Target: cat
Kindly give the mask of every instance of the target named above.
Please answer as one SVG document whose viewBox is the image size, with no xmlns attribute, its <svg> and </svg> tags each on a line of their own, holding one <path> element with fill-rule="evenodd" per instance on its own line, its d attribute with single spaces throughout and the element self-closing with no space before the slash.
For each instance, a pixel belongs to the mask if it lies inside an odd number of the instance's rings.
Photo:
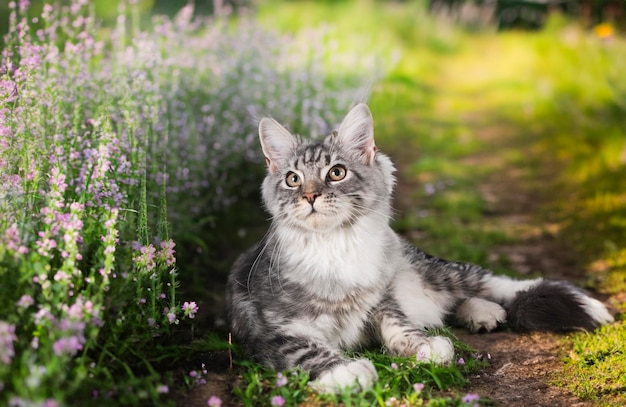
<svg viewBox="0 0 626 407">
<path fill-rule="evenodd" d="M 298 366 L 309 372 L 313 389 L 322 392 L 342 392 L 345 388 L 364 389 L 372 386 L 378 376 L 371 360 L 346 358 L 342 353 L 381 343 L 392 355 L 418 356 L 425 361 L 444 364 L 455 358 L 452 342 L 444 336 L 427 336 L 427 330 L 443 326 L 448 316 L 453 315 L 472 331 L 491 331 L 504 321 L 518 329 L 566 331 L 576 329 L 591 330 L 614 319 L 601 302 L 588 296 L 580 289 L 567 283 L 534 279 L 520 281 L 496 275 L 478 266 L 436 258 L 407 243 L 389 225 L 395 168 L 389 157 L 377 150 L 374 138 L 372 114 L 366 104 L 360 103 L 350 110 L 336 131 L 317 143 L 293 134 L 270 117 L 259 121 L 259 138 L 268 169 L 262 185 L 263 202 L 271 215 L 271 226 L 262 241 L 239 257 L 233 266 L 227 282 L 227 306 L 232 332 L 244 345 L 255 360 L 278 371 Z"/>
</svg>

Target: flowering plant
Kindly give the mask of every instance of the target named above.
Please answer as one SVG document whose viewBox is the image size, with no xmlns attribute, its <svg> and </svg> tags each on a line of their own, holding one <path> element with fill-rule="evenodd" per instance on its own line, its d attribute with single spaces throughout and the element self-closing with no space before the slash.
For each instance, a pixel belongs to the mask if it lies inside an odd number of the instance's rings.
<svg viewBox="0 0 626 407">
<path fill-rule="evenodd" d="M 88 0 L 75 0 L 65 6 L 44 6 L 40 16 L 31 15 L 28 1 L 11 2 L 10 27 L 0 61 L 0 295 L 0 405 L 53 405 L 95 398 L 99 405 L 162 400 L 169 387 L 151 365 L 156 341 L 173 341 L 173 330 L 190 325 L 200 309 L 195 301 L 180 301 L 180 263 L 176 257 L 182 233 L 199 233 L 198 219 L 227 208 L 256 187 L 260 169 L 248 171 L 259 159 L 253 118 L 287 105 L 282 120 L 297 124 L 294 130 L 323 135 L 355 97 L 355 87 L 337 83 L 324 74 L 318 50 L 294 45 L 290 39 L 263 31 L 250 18 L 240 17 L 234 31 L 226 20 L 215 18 L 195 19 L 190 5 L 173 18 L 155 17 L 149 30 L 139 27 L 138 5 L 122 3 L 116 26 L 108 31 L 100 28 Z"/>
</svg>

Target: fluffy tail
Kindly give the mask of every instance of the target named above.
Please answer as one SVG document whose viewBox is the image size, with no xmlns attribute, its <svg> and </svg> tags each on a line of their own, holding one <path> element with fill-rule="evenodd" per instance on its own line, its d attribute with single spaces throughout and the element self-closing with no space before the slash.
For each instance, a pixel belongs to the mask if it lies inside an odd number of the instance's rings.
<svg viewBox="0 0 626 407">
<path fill-rule="evenodd" d="M 538 284 L 528 289 L 517 293 L 507 310 L 507 321 L 515 329 L 525 331 L 529 330 L 552 331 L 593 330 L 603 324 L 614 321 L 612 316 L 601 302 L 588 296 L 580 289 L 569 284 L 562 282 L 544 280 Z"/>
</svg>

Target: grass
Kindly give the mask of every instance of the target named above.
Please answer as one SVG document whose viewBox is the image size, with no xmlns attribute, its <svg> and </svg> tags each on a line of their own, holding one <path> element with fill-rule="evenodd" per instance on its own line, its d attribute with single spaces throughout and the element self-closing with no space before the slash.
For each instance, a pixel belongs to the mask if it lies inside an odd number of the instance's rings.
<svg viewBox="0 0 626 407">
<path fill-rule="evenodd" d="M 364 357 L 372 360 L 379 374 L 380 378 L 373 388 L 362 392 L 355 392 L 351 389 L 346 389 L 342 394 L 317 394 L 307 386 L 309 381 L 308 374 L 298 370 L 277 373 L 250 362 L 244 361 L 238 362 L 238 368 L 242 369 L 243 380 L 246 385 L 236 389 L 235 393 L 246 406 L 267 405 L 280 405 L 281 397 L 287 405 L 318 405 L 331 406 L 335 405 L 356 406 L 370 405 L 391 406 L 420 406 L 427 400 L 429 404 L 441 406 L 461 406 L 470 405 L 463 400 L 478 400 L 477 396 L 462 393 L 450 394 L 449 389 L 462 387 L 467 383 L 465 376 L 478 371 L 486 365 L 486 357 L 476 354 L 473 350 L 457 340 L 449 331 L 443 330 L 437 334 L 451 336 L 457 350 L 456 362 L 446 366 L 417 362 L 415 358 L 405 358 L 395 357 L 385 354 L 384 350 L 363 352 L 349 355 L 355 357 Z"/>
</svg>

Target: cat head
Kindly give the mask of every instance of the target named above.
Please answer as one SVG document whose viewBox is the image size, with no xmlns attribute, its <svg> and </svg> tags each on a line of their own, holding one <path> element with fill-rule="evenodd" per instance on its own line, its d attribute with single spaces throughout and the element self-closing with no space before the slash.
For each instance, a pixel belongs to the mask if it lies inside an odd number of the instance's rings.
<svg viewBox="0 0 626 407">
<path fill-rule="evenodd" d="M 390 202 L 395 180 L 393 174 L 395 169 L 389 158 L 378 151 L 374 140 L 373 119 L 368 107 L 362 103 L 352 108 L 340 125 L 339 129 L 318 143 L 294 135 L 273 119 L 264 117 L 259 124 L 259 135 L 268 170 L 262 189 L 263 199 L 266 207 L 272 215 L 273 223 L 319 232 L 323 232 L 339 227 L 348 227 L 364 217 L 383 217 L 386 222 L 390 212 Z"/>
</svg>

